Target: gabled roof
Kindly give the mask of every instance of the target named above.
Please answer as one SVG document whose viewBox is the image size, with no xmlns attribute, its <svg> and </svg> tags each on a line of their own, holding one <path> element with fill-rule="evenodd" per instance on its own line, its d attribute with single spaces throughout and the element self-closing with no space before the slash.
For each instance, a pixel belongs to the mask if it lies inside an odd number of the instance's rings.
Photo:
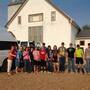
<svg viewBox="0 0 90 90">
<path fill-rule="evenodd" d="M 21 4 L 26 0 L 19 0 L 17 1 L 11 1 L 8 6 L 16 5 Z"/>
<path fill-rule="evenodd" d="M 78 35 L 77 34 L 77 38 L 90 38 L 90 29 L 86 29 L 88 30 L 84 30 L 80 31 Z"/>
<path fill-rule="evenodd" d="M 20 12 L 22 9 L 26 4 L 29 0 L 27 0 L 23 1 L 23 3 L 21 5 L 11 18 L 7 23 L 5 26 L 7 29 L 8 27 L 16 17 Z"/>
<path fill-rule="evenodd" d="M 74 20 L 71 20 L 73 19 L 62 10 L 58 7 L 50 0 L 45 0 L 45 1 L 55 8 L 55 9 L 65 16 L 70 22 L 70 23 L 80 30 L 81 30 L 79 26 L 78 26 Z M 29 0 L 25 0 L 19 8 L 11 18 L 7 23 L 5 26 L 7 28 L 12 22 L 20 12 L 22 9 L 26 4 Z"/>
</svg>

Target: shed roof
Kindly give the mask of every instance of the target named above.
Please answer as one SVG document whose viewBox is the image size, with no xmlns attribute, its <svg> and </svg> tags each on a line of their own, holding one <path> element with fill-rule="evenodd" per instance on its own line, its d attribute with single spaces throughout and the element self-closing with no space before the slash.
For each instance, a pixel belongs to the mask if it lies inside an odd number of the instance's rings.
<svg viewBox="0 0 90 90">
<path fill-rule="evenodd" d="M 88 30 L 81 30 L 77 36 L 79 38 L 84 37 L 87 38 L 85 37 L 90 37 L 90 29 L 86 29 Z"/>
</svg>

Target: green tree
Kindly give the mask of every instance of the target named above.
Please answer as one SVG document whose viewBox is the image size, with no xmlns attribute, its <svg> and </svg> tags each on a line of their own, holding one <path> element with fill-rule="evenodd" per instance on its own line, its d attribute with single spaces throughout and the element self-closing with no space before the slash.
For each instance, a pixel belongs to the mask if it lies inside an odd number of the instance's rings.
<svg viewBox="0 0 90 90">
<path fill-rule="evenodd" d="M 82 27 L 83 29 L 84 30 L 90 29 L 90 25 L 85 25 Z"/>
</svg>

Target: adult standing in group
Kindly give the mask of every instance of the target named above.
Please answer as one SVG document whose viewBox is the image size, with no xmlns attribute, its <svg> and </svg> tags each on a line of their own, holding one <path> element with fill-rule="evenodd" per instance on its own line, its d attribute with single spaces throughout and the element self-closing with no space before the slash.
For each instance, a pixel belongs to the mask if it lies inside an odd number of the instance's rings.
<svg viewBox="0 0 90 90">
<path fill-rule="evenodd" d="M 74 58 L 75 48 L 74 48 L 72 43 L 70 43 L 70 47 L 68 48 L 67 49 L 67 53 L 68 65 L 68 72 L 71 72 L 71 69 L 74 73 L 75 71 L 75 62 Z"/>
<path fill-rule="evenodd" d="M 32 47 L 30 47 L 29 53 L 31 61 L 31 71 L 35 72 L 34 71 L 34 59 L 33 54 L 34 48 Z"/>
<path fill-rule="evenodd" d="M 59 72 L 59 66 L 58 57 L 58 53 L 57 46 L 55 44 L 53 47 L 53 62 L 54 72 Z"/>
<path fill-rule="evenodd" d="M 53 52 L 50 45 L 49 44 L 47 51 L 47 68 L 48 72 L 53 72 L 53 61 L 52 63 L 53 59 Z"/>
<path fill-rule="evenodd" d="M 62 42 L 61 45 L 62 46 L 58 48 L 58 52 L 59 64 L 59 68 L 60 72 L 64 72 L 65 70 L 66 57 L 66 48 L 64 46 L 64 42 Z"/>
<path fill-rule="evenodd" d="M 15 62 L 16 69 L 16 73 L 18 73 L 18 72 L 19 67 L 22 72 L 23 70 L 23 65 L 24 67 L 23 58 L 23 54 L 22 47 L 19 47 L 19 51 L 18 49 L 17 52 Z"/>
<path fill-rule="evenodd" d="M 84 75 L 84 65 L 83 67 L 84 60 L 83 62 L 84 56 L 84 52 L 82 48 L 81 48 L 79 44 L 78 44 L 76 49 L 75 52 L 75 56 L 77 68 L 77 72 L 80 73 L 81 70 Z"/>
<path fill-rule="evenodd" d="M 31 61 L 29 53 L 29 48 L 27 46 L 25 50 L 23 53 L 24 65 L 24 71 L 30 73 L 28 72 L 32 72 L 30 70 L 31 66 L 29 65 L 31 65 Z"/>
<path fill-rule="evenodd" d="M 40 53 L 37 47 L 35 47 L 35 49 L 33 51 L 34 63 L 34 72 L 37 74 L 39 72 L 40 66 Z"/>
<path fill-rule="evenodd" d="M 47 56 L 46 49 L 43 47 L 41 47 L 40 53 L 41 65 L 41 69 L 43 72 L 46 71 L 46 60 Z"/>
<path fill-rule="evenodd" d="M 90 73 L 90 43 L 88 43 L 88 48 L 85 49 L 85 54 L 86 66 L 86 72 L 89 73 Z"/>
<path fill-rule="evenodd" d="M 15 46 L 11 46 L 11 48 L 8 53 L 7 65 L 7 69 L 8 75 L 12 75 L 11 71 L 13 60 L 15 59 L 16 55 Z"/>
</svg>

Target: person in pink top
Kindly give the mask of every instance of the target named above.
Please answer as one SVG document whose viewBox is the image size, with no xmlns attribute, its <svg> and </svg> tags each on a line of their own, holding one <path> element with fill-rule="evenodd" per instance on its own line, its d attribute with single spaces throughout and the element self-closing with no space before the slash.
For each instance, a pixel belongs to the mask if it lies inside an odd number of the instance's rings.
<svg viewBox="0 0 90 90">
<path fill-rule="evenodd" d="M 36 46 L 33 52 L 34 62 L 34 71 L 36 74 L 39 70 L 40 60 L 40 53 L 38 49 L 37 48 Z"/>
<path fill-rule="evenodd" d="M 30 64 L 31 62 L 29 52 L 29 48 L 28 49 L 27 47 L 23 53 L 24 65 L 24 71 L 26 72 L 30 72 Z"/>
</svg>

